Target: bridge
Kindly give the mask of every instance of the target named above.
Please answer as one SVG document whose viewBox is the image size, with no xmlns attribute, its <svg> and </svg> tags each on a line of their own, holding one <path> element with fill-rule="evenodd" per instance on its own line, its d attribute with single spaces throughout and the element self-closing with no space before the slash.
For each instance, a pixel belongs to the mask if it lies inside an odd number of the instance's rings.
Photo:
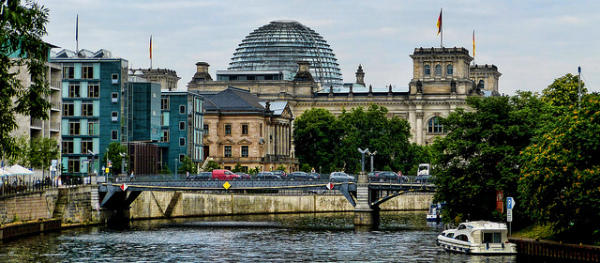
<svg viewBox="0 0 600 263">
<path fill-rule="evenodd" d="M 115 211 L 110 217 L 118 220 L 122 216 L 127 218 L 128 210 L 130 206 L 143 191 L 175 191 L 217 193 L 270 193 L 282 191 L 302 193 L 313 193 L 318 194 L 330 191 L 339 191 L 355 209 L 355 215 L 354 222 L 356 226 L 377 226 L 379 221 L 379 206 L 394 197 L 411 192 L 432 192 L 436 189 L 435 185 L 416 183 L 399 183 L 394 181 L 378 182 L 368 182 L 366 173 L 360 173 L 357 182 L 330 182 L 326 180 L 239 180 L 225 181 L 213 180 L 197 181 L 175 180 L 145 181 L 128 181 L 117 183 L 104 183 L 99 185 L 100 206 L 108 211 Z"/>
</svg>

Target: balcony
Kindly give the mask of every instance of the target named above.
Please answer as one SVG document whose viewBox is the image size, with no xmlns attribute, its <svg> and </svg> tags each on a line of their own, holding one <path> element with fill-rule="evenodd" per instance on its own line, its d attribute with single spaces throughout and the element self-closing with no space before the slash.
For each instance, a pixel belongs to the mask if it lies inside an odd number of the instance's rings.
<svg viewBox="0 0 600 263">
<path fill-rule="evenodd" d="M 60 99 L 51 99 L 51 110 L 57 111 L 61 111 L 62 109 L 62 100 Z"/>
<path fill-rule="evenodd" d="M 51 122 L 50 125 L 50 129 L 53 131 L 60 131 L 61 127 L 61 123 L 59 122 Z"/>
<path fill-rule="evenodd" d="M 43 124 L 43 121 L 40 119 L 31 119 L 30 126 L 31 124 L 31 128 L 36 128 L 41 129 Z"/>
<path fill-rule="evenodd" d="M 50 88 L 56 90 L 60 90 L 62 86 L 62 81 L 60 80 L 52 80 L 50 83 Z"/>
</svg>

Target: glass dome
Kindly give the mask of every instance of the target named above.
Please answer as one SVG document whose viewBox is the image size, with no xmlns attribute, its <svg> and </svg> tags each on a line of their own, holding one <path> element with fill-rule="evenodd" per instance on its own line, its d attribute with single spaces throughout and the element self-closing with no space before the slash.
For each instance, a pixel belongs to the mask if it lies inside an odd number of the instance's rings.
<svg viewBox="0 0 600 263">
<path fill-rule="evenodd" d="M 316 82 L 318 82 L 325 86 L 338 86 L 343 85 L 343 81 L 341 71 L 335 55 L 329 45 L 318 33 L 296 21 L 274 21 L 269 24 L 261 27 L 255 30 L 248 35 L 237 48 L 227 70 L 244 70 L 251 71 L 274 70 L 287 70 L 297 72 L 299 61 L 306 61 L 310 63 L 311 73 Z"/>
</svg>

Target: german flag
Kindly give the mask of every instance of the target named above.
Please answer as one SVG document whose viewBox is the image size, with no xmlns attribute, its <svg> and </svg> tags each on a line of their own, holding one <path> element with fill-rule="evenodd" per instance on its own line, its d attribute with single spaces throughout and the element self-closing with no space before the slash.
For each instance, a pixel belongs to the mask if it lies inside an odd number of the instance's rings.
<svg viewBox="0 0 600 263">
<path fill-rule="evenodd" d="M 442 11 L 441 9 L 440 13 L 437 23 L 438 31 L 437 35 L 439 35 L 441 33 L 442 29 Z"/>
</svg>

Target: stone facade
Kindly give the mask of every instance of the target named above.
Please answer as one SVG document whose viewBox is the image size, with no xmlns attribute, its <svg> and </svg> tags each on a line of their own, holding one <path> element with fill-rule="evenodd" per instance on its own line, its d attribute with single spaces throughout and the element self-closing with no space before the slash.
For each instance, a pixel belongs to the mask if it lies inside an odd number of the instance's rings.
<svg viewBox="0 0 600 263">
<path fill-rule="evenodd" d="M 313 81 L 286 80 L 268 81 L 245 80 L 225 81 L 197 81 L 193 79 L 188 84 L 188 89 L 203 92 L 218 92 L 231 86 L 246 90 L 264 100 L 284 100 L 288 102 L 293 116 L 300 116 L 303 112 L 312 108 L 324 108 L 336 115 L 340 115 L 343 109 L 347 110 L 359 107 L 368 108 L 370 104 L 376 104 L 388 108 L 390 117 L 395 116 L 408 120 L 411 126 L 411 136 L 410 141 L 422 145 L 430 143 L 438 136 L 444 136 L 445 130 L 437 121 L 437 117 L 446 117 L 457 108 L 466 108 L 466 97 L 471 96 L 498 95 L 498 80 L 501 75 L 495 65 L 470 65 L 473 58 L 469 55 L 469 51 L 463 48 L 417 48 L 411 56 L 413 60 L 413 77 L 409 83 L 408 90 L 400 90 L 390 87 L 383 90 L 379 89 L 367 88 L 363 83 L 365 74 L 361 64 L 356 74 L 356 83 L 346 84 L 343 88 L 323 87 Z M 299 75 L 307 71 L 306 67 L 300 67 Z M 207 71 L 207 63 L 201 70 Z"/>
</svg>

